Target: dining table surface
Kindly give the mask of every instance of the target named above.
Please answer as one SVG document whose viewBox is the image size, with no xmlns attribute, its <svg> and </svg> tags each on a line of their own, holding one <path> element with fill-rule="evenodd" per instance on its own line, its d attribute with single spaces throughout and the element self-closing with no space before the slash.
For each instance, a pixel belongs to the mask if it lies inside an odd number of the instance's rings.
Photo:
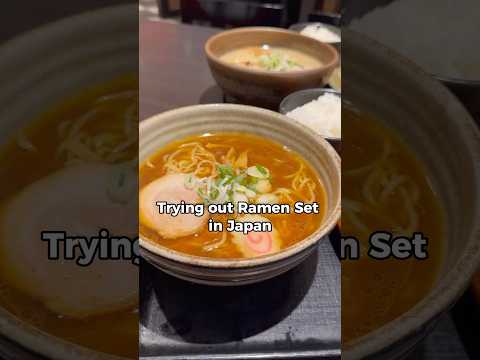
<svg viewBox="0 0 480 360">
<path fill-rule="evenodd" d="M 162 112 L 184 106 L 207 103 L 216 103 L 223 102 L 223 93 L 216 85 L 210 73 L 204 51 L 204 45 L 207 39 L 222 30 L 209 27 L 181 24 L 168 20 L 158 19 L 154 21 L 141 19 L 139 26 L 139 81 L 139 116 L 142 120 Z M 451 359 L 464 360 L 468 359 L 450 314 L 446 314 L 437 327 L 435 331 L 426 338 L 413 355 L 412 359 Z"/>
<path fill-rule="evenodd" d="M 178 24 L 160 20 L 161 21 L 141 21 L 139 33 L 140 40 L 139 63 L 140 86 L 139 84 L 140 111 L 139 116 L 141 120 L 164 111 L 184 106 L 205 103 L 217 103 L 223 101 L 223 94 L 216 84 L 210 73 L 204 51 L 204 44 L 208 38 L 220 31 L 219 29 L 197 26 Z"/>
</svg>

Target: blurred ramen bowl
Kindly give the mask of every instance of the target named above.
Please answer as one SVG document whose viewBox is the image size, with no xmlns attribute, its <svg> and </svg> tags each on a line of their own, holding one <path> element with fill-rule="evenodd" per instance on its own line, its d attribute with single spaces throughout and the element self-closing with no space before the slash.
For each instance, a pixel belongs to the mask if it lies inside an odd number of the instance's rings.
<svg viewBox="0 0 480 360">
<path fill-rule="evenodd" d="M 3 55 L 0 59 L 0 74 L 5 83 L 0 92 L 1 116 L 0 142 L 2 146 L 22 128 L 29 125 L 49 109 L 55 109 L 67 99 L 78 96 L 85 89 L 108 82 L 115 78 L 136 72 L 138 68 L 138 37 L 133 29 L 137 29 L 138 23 L 136 18 L 131 16 L 137 12 L 136 6 L 124 6 L 94 11 L 66 19 L 38 29 L 12 40 L 1 49 Z M 15 302 L 16 316 L 3 307 L 3 299 L 0 311 L 0 334 L 10 339 L 21 346 L 17 347 L 6 341 L 2 341 L 2 352 L 16 358 L 37 358 L 28 352 L 39 354 L 42 358 L 84 360 L 101 359 L 123 359 L 125 358 L 74 344 L 75 328 L 64 327 L 58 337 L 51 335 L 49 330 L 44 327 L 30 324 L 26 319 L 35 314 L 33 322 L 48 316 L 39 303 L 35 302 L 27 312 L 26 316 L 21 315 L 25 303 Z M 95 333 L 95 340 L 101 348 L 105 334 Z M 99 326 L 104 320 L 91 324 L 88 319 L 81 320 L 90 327 Z M 55 280 L 48 280 L 44 287 L 55 288 Z M 137 328 L 133 327 L 129 334 L 136 337 Z M 47 262 L 47 252 L 36 255 L 43 258 Z M 80 336 L 85 339 L 90 337 L 85 330 Z M 71 336 L 70 341 L 59 338 Z M 86 273 L 94 273 L 93 269 L 87 269 Z M 30 145 L 26 142 L 23 146 L 28 149 Z M 2 278 L 2 293 L 5 292 Z M 55 130 L 50 131 L 53 139 Z M 95 291 L 90 288 L 86 293 Z M 135 346 L 132 353 L 138 348 Z"/>
<path fill-rule="evenodd" d="M 208 230 L 179 239 L 172 239 L 176 234 L 168 234 L 171 229 L 163 229 L 164 235 L 172 240 L 157 238 L 156 242 L 140 230 L 140 244 L 143 257 L 158 268 L 176 277 L 198 283 L 222 286 L 239 285 L 258 282 L 274 277 L 291 269 L 306 259 L 315 248 L 320 240 L 329 234 L 335 225 L 340 215 L 340 160 L 334 149 L 319 136 L 284 116 L 267 110 L 241 105 L 202 105 L 177 109 L 164 113 L 141 122 L 140 127 L 140 202 L 142 204 L 143 192 L 152 182 L 158 165 L 154 161 L 165 161 L 170 155 L 161 154 L 155 158 L 153 155 L 173 142 L 187 138 L 188 141 L 169 148 L 175 154 L 192 148 L 205 159 L 213 156 L 208 154 L 208 149 L 221 154 L 224 144 L 241 144 L 237 138 L 254 135 L 243 142 L 249 161 L 260 156 L 268 157 L 268 164 L 262 163 L 270 168 L 272 182 L 285 178 L 276 171 L 284 165 L 286 171 L 297 172 L 298 164 L 288 164 L 288 160 L 295 152 L 295 159 L 302 159 L 301 170 L 308 166 L 315 173 L 323 187 L 323 216 L 315 220 L 321 220 L 306 237 L 290 244 L 287 238 L 282 239 L 285 245 L 266 255 L 248 256 L 250 252 L 239 253 L 227 247 L 228 252 L 218 249 L 218 256 L 208 250 L 201 249 L 194 252 L 197 238 L 199 242 Z M 152 175 L 147 175 L 148 181 L 143 182 L 142 165 L 152 168 Z M 208 143 L 208 138 L 217 133 L 226 135 Z M 190 244 L 189 248 L 173 248 L 175 243 Z M 159 185 L 164 186 L 166 177 L 173 179 L 176 175 L 166 174 Z M 265 146 L 271 146 L 272 153 L 265 154 Z M 165 162 L 158 169 L 158 173 L 164 173 Z M 285 235 L 280 228 L 281 224 L 277 230 L 280 236 Z M 287 227 L 292 215 L 286 215 Z M 273 156 L 274 152 L 281 155 L 275 160 Z M 279 165 L 276 169 L 272 163 L 277 161 Z M 225 165 L 221 165 L 222 172 L 226 172 Z M 251 173 L 256 176 L 255 167 Z M 193 141 L 190 136 L 198 136 Z M 181 191 L 186 191 L 181 183 Z M 223 137 L 224 143 L 218 143 Z M 186 161 L 180 159 L 177 164 Z M 179 225 L 185 226 L 185 221 Z M 259 152 L 257 146 L 262 147 Z"/>
<path fill-rule="evenodd" d="M 210 38 L 205 45 L 205 50 L 210 68 L 213 76 L 226 95 L 243 104 L 254 105 L 276 109 L 283 98 L 293 92 L 308 88 L 323 86 L 338 63 L 339 57 L 337 50 L 332 46 L 294 32 L 281 29 L 264 27 L 254 27 L 231 30 L 222 32 Z"/>
<path fill-rule="evenodd" d="M 469 284 L 469 280 L 480 264 L 480 249 L 478 236 L 480 229 L 479 219 L 480 211 L 480 178 L 479 159 L 480 139 L 479 132 L 469 114 L 449 91 L 414 65 L 383 46 L 363 36 L 345 29 L 342 35 L 344 57 L 342 65 L 345 75 L 343 85 L 343 97 L 357 109 L 373 116 L 399 136 L 424 165 L 429 184 L 436 194 L 445 213 L 445 219 L 437 220 L 445 222 L 445 254 L 436 278 L 432 286 L 417 304 L 396 318 L 345 344 L 342 350 L 342 359 L 401 359 L 430 331 L 437 320 L 453 305 Z M 342 306 L 354 305 L 359 297 L 343 293 Z M 349 155 L 344 151 L 344 157 Z"/>
</svg>

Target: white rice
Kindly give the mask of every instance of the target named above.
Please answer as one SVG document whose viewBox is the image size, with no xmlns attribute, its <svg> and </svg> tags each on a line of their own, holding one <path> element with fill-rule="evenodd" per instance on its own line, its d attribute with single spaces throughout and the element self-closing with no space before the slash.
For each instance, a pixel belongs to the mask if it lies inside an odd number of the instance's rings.
<svg viewBox="0 0 480 360">
<path fill-rule="evenodd" d="M 285 115 L 296 120 L 308 127 L 309 127 L 322 136 L 330 138 L 341 138 L 341 98 L 334 94 L 326 93 L 317 99 L 297 108 Z"/>
<path fill-rule="evenodd" d="M 313 24 L 305 27 L 301 32 L 302 35 L 308 36 L 318 40 L 322 42 L 329 43 L 337 43 L 341 42 L 341 37 L 339 31 L 335 32 L 329 28 L 322 24 Z"/>
</svg>

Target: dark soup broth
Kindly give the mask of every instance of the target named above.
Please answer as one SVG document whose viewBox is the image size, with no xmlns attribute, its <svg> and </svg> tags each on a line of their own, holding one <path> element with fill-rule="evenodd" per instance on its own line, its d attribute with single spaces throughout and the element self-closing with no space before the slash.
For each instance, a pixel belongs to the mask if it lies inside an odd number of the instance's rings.
<svg viewBox="0 0 480 360">
<path fill-rule="evenodd" d="M 342 108 L 343 135 L 342 163 L 342 233 L 359 239 L 361 247 L 361 259 L 342 261 L 342 342 L 348 346 L 349 342 L 370 332 L 393 320 L 413 307 L 428 293 L 435 281 L 442 260 L 444 239 L 444 216 L 438 199 L 430 184 L 426 171 L 415 155 L 393 132 L 368 115 Z M 411 258 L 407 260 L 373 260 L 367 256 L 368 238 L 376 231 L 387 231 L 397 235 L 412 236 L 413 232 L 422 232 L 428 239 L 428 260 L 418 260 Z"/>
<path fill-rule="evenodd" d="M 136 210 L 137 193 L 130 204 L 112 201 L 106 194 L 112 191 L 107 179 L 128 163 L 137 161 L 138 147 L 138 81 L 136 77 L 127 75 L 84 91 L 80 95 L 67 100 L 34 121 L 0 151 L 1 168 L 9 175 L 0 177 L 1 188 L 0 235 L 0 305 L 22 320 L 45 332 L 79 345 L 98 351 L 136 359 L 138 355 L 138 270 L 129 262 L 99 260 L 86 267 L 77 266 L 74 261 L 56 261 L 48 259 L 47 243 L 41 240 L 41 231 L 66 231 L 71 235 L 94 235 L 93 230 L 103 227 L 121 234 L 136 233 L 137 222 L 129 226 L 108 220 L 114 215 L 130 217 Z M 136 162 L 131 172 L 136 178 Z"/>
</svg>

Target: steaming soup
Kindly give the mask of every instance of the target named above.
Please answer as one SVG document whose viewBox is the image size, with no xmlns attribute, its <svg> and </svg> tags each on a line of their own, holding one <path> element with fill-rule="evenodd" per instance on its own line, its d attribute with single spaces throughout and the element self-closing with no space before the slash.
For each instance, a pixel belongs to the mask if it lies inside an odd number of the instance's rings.
<svg viewBox="0 0 480 360">
<path fill-rule="evenodd" d="M 344 140 L 343 145 L 342 186 L 343 190 L 342 207 L 342 230 L 344 234 L 356 236 L 361 242 L 362 250 L 362 260 L 342 261 L 342 340 L 345 344 L 382 326 L 410 309 L 426 295 L 434 283 L 442 257 L 442 247 L 444 237 L 443 214 L 436 196 L 430 185 L 426 172 L 413 153 L 393 133 L 368 116 L 343 108 L 342 115 Z M 428 250 L 429 260 L 372 260 L 367 257 L 368 239 L 372 232 L 386 230 L 398 235 L 412 236 L 413 231 L 421 231 L 429 240 Z"/>
<path fill-rule="evenodd" d="M 313 56 L 304 52 L 294 49 L 283 47 L 272 47 L 265 45 L 263 46 L 254 46 L 244 47 L 230 51 L 224 54 L 221 59 L 229 63 L 256 70 L 261 70 L 281 72 L 304 70 L 311 69 L 322 66 L 322 62 Z"/>
<path fill-rule="evenodd" d="M 247 258 L 271 254 L 302 240 L 317 230 L 324 216 L 326 207 L 326 195 L 318 176 L 306 161 L 290 150 L 266 139 L 250 135 L 235 133 L 221 133 L 207 136 L 195 136 L 170 144 L 146 160 L 140 167 L 140 233 L 143 238 L 182 253 L 211 258 Z M 321 206 L 318 214 L 238 214 L 179 215 L 175 217 L 165 214 L 160 215 L 156 201 L 178 204 L 182 201 L 192 204 L 224 203 L 274 205 L 283 204 L 293 206 L 294 202 L 317 203 Z M 269 223 L 274 228 L 270 231 L 259 229 L 245 234 L 239 231 L 210 232 L 206 226 L 209 218 L 225 224 L 233 220 L 237 223 Z"/>
<path fill-rule="evenodd" d="M 95 260 L 87 267 L 78 266 L 74 261 L 56 261 L 48 259 L 47 243 L 41 240 L 41 231 L 65 231 L 71 235 L 88 237 L 98 233 L 98 228 L 106 228 L 117 235 L 130 236 L 137 234 L 137 223 L 131 215 L 136 213 L 137 191 L 129 192 L 115 186 L 117 176 L 124 176 L 130 167 L 131 176 L 136 177 L 137 166 L 138 130 L 137 96 L 138 82 L 135 76 L 126 76 L 94 88 L 88 89 L 45 114 L 21 131 L 0 152 L 1 169 L 9 176 L 0 176 L 0 305 L 17 317 L 43 331 L 80 345 L 102 352 L 138 359 L 138 269 L 128 261 Z"/>
</svg>

